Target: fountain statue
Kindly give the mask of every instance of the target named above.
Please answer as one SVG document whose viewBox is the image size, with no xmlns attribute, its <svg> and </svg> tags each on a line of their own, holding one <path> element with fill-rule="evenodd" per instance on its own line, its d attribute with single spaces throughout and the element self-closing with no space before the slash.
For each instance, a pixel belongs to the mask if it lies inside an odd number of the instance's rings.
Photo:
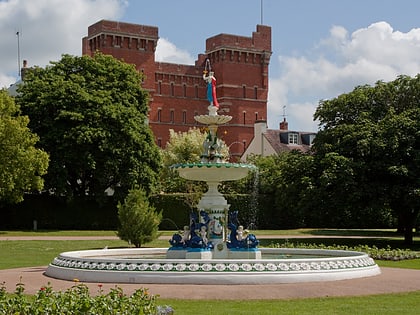
<svg viewBox="0 0 420 315">
<path fill-rule="evenodd" d="M 260 284 L 340 280 L 372 276 L 379 274 L 380 270 L 372 258 L 365 253 L 355 251 L 283 248 L 258 248 L 259 242 L 254 234 L 249 233 L 238 221 L 238 210 L 232 210 L 223 195 L 217 189 L 221 182 L 243 179 L 255 166 L 243 163 L 231 163 L 222 158 L 220 140 L 217 135 L 218 126 L 228 123 L 233 117 L 218 114 L 219 105 L 215 89 L 216 80 L 208 60 L 203 76 L 208 86 L 207 95 L 210 103 L 207 115 L 196 116 L 194 120 L 208 126 L 208 134 L 203 144 L 203 150 L 200 162 L 176 164 L 171 167 L 184 179 L 207 182 L 208 189 L 199 201 L 196 211 L 191 212 L 189 224 L 184 227 L 183 231 L 172 236 L 169 248 L 138 248 L 87 250 L 62 253 L 51 262 L 46 271 L 47 276 L 71 281 L 75 279 L 87 282 L 135 283 L 220 284 Z"/>
</svg>

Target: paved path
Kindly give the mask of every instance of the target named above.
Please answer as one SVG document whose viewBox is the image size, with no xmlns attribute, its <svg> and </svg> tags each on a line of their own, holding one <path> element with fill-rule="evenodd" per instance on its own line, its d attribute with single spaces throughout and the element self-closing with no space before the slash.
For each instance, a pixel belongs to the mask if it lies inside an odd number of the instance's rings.
<svg viewBox="0 0 420 315">
<path fill-rule="evenodd" d="M 250 299 L 287 299 L 336 296 L 355 296 L 415 291 L 420 291 L 420 270 L 416 270 L 392 268 L 381 268 L 382 273 L 377 276 L 348 280 L 286 284 L 252 285 L 187 285 L 165 284 L 102 284 L 102 288 L 106 292 L 117 285 L 123 289 L 126 294 L 130 294 L 138 288 L 143 287 L 148 288 L 151 294 L 158 294 L 161 298 L 192 299 L 249 300 Z M 5 270 L 0 270 L 0 283 L 5 282 L 6 290 L 13 293 L 16 283 L 21 282 L 25 284 L 25 293 L 33 294 L 49 282 L 55 291 L 62 291 L 68 289 L 76 283 L 50 278 L 44 275 L 46 267 L 42 267 L 20 268 Z M 85 283 L 89 287 L 92 294 L 96 292 L 99 288 L 97 283 Z"/>
</svg>

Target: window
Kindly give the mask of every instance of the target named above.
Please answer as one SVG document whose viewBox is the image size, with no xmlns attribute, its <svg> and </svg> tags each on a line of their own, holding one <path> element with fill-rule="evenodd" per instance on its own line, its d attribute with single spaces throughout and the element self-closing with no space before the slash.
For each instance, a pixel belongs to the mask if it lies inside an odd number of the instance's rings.
<svg viewBox="0 0 420 315">
<path fill-rule="evenodd" d="M 174 123 L 174 110 L 171 110 L 170 113 L 170 122 L 173 123 Z"/>
<path fill-rule="evenodd" d="M 194 116 L 198 116 L 198 112 L 196 111 L 194 111 Z M 194 119 L 196 125 L 199 123 Z"/>
<path fill-rule="evenodd" d="M 296 144 L 297 146 L 298 142 L 298 134 L 296 133 L 289 133 L 289 144 Z"/>
<path fill-rule="evenodd" d="M 195 87 L 195 98 L 198 98 L 199 96 L 198 90 L 198 86 L 196 84 Z"/>
<path fill-rule="evenodd" d="M 158 108 L 157 117 L 157 121 L 160 122 L 161 122 L 161 113 L 162 109 L 160 108 Z"/>
<path fill-rule="evenodd" d="M 243 115 L 243 124 L 246 124 L 246 113 L 244 110 Z"/>
<path fill-rule="evenodd" d="M 186 97 L 187 95 L 187 88 L 186 84 L 183 84 L 183 97 Z"/>
<path fill-rule="evenodd" d="M 255 121 L 258 121 L 258 112 L 255 112 Z"/>
<path fill-rule="evenodd" d="M 158 87 L 157 94 L 160 94 L 158 95 L 162 94 L 162 83 L 160 80 L 158 83 Z"/>
<path fill-rule="evenodd" d="M 163 139 L 159 138 L 158 137 L 157 142 L 158 147 L 162 147 L 162 140 Z"/>
<path fill-rule="evenodd" d="M 186 120 L 187 116 L 187 112 L 184 110 L 182 114 L 182 120 L 183 124 L 186 124 L 187 120 L 186 122 L 187 118 Z"/>
<path fill-rule="evenodd" d="M 242 86 L 243 92 L 243 98 L 246 98 L 246 86 L 244 85 Z"/>
<path fill-rule="evenodd" d="M 258 99 L 258 87 L 254 87 L 254 99 Z"/>
<path fill-rule="evenodd" d="M 170 87 L 171 89 L 171 96 L 174 96 L 175 92 L 174 94 L 174 83 L 171 83 Z"/>
</svg>

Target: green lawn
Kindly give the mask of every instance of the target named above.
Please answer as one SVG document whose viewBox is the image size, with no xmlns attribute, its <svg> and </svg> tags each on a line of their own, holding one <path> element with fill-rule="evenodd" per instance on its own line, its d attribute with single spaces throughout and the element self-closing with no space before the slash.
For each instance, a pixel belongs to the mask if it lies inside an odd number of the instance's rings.
<svg viewBox="0 0 420 315">
<path fill-rule="evenodd" d="M 171 305 L 175 310 L 175 314 L 190 315 L 196 314 L 217 315 L 233 314 L 238 315 L 277 315 L 285 314 L 289 315 L 338 314 L 361 315 L 359 314 L 376 315 L 393 315 L 398 314 L 411 315 L 415 315 L 419 314 L 420 291 L 410 293 L 378 295 L 358 297 L 333 297 L 285 300 L 227 301 L 223 300 L 189 300 L 159 299 L 159 304 L 164 304 Z"/>
</svg>

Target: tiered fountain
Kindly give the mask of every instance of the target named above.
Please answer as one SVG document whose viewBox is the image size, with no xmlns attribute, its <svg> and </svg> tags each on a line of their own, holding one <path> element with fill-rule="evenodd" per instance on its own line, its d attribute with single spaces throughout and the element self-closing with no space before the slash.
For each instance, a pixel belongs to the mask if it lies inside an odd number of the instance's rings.
<svg viewBox="0 0 420 315">
<path fill-rule="evenodd" d="M 217 107 L 212 104 L 209 107 L 209 114 L 196 116 L 195 120 L 208 126 L 208 135 L 203 144 L 203 152 L 199 163 L 184 163 L 171 166 L 178 171 L 180 176 L 188 180 L 203 181 L 207 182 L 208 190 L 202 197 L 197 206 L 199 212 L 190 214 L 190 225 L 185 227 L 183 235 L 175 234 L 170 242 L 172 246 L 167 253 L 167 258 L 208 259 L 238 259 L 261 258 L 261 252 L 257 248 L 258 242 L 254 234 L 248 234 L 239 223 L 236 210 L 229 212 L 230 205 L 218 189 L 219 184 L 224 181 L 238 180 L 246 177 L 250 169 L 255 169 L 255 166 L 249 164 L 231 163 L 226 162 L 221 153 L 222 144 L 217 135 L 217 130 L 219 125 L 227 123 L 233 117 L 217 114 Z"/>
<path fill-rule="evenodd" d="M 170 241 L 171 248 L 141 248 L 90 250 L 61 253 L 47 268 L 46 275 L 51 277 L 68 280 L 78 279 L 87 282 L 140 283 L 215 284 L 247 284 L 280 283 L 339 280 L 372 276 L 380 273 L 380 269 L 367 254 L 353 251 L 264 248 L 258 249 L 258 241 L 255 235 L 247 233 L 239 223 L 237 217 L 237 211 L 230 210 L 225 197 L 217 190 L 220 182 L 238 180 L 245 177 L 254 166 L 248 164 L 230 163 L 224 160 L 220 151 L 221 145 L 217 135 L 218 126 L 231 121 L 231 116 L 217 115 L 218 105 L 215 96 L 214 79 L 211 71 L 202 76 L 209 84 L 208 96 L 210 103 L 208 115 L 195 116 L 196 121 L 208 126 L 209 132 L 203 144 L 203 151 L 200 162 L 173 165 L 181 177 L 190 180 L 207 182 L 208 189 L 199 202 L 196 211 L 191 214 L 189 225 L 185 226 L 183 233 L 175 234 Z"/>
</svg>

